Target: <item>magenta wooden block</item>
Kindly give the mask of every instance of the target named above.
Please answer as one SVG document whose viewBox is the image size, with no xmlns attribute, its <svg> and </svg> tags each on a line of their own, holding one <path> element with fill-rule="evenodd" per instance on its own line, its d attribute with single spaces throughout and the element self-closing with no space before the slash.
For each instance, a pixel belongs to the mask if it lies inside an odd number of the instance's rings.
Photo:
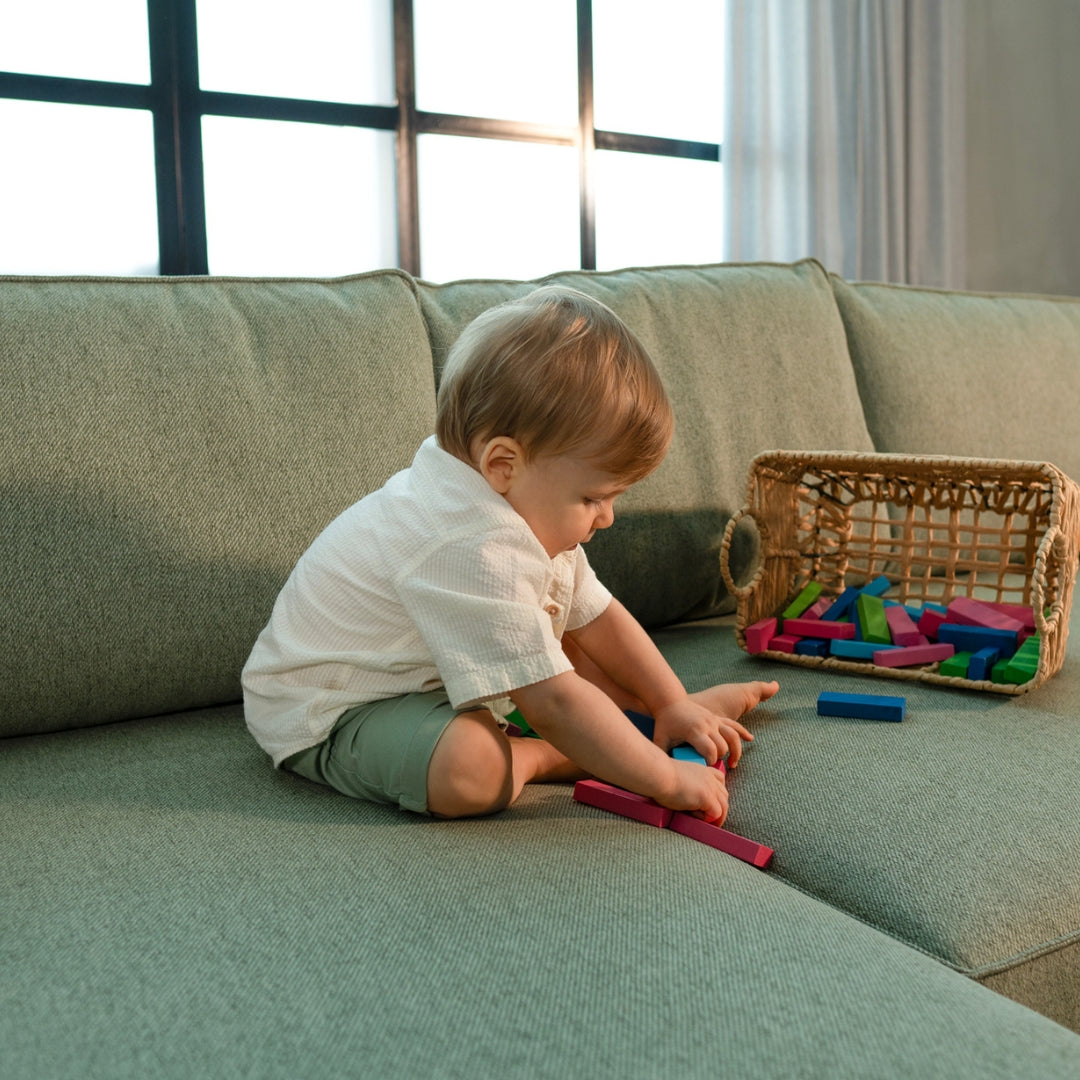
<svg viewBox="0 0 1080 1080">
<path fill-rule="evenodd" d="M 770 647 L 770 643 L 777 633 L 778 619 L 774 617 L 761 620 L 746 628 L 745 635 L 747 650 L 751 654 L 763 652 Z"/>
<path fill-rule="evenodd" d="M 873 661 L 877 666 L 898 667 L 921 665 L 946 659 L 955 654 L 955 647 L 948 643 L 934 643 L 900 648 L 875 651 Z"/>
<path fill-rule="evenodd" d="M 898 605 L 886 607 L 885 614 L 893 644 L 902 647 L 907 647 L 926 643 L 927 639 L 920 631 L 904 607 Z"/>
<path fill-rule="evenodd" d="M 706 844 L 762 869 L 768 868 L 774 854 L 773 849 L 742 837 L 686 813 L 676 811 L 670 825 L 672 831 Z"/>
<path fill-rule="evenodd" d="M 670 824 L 674 811 L 660 806 L 651 799 L 596 780 L 581 780 L 575 784 L 574 799 L 588 805 L 648 824 L 663 828 Z"/>
<path fill-rule="evenodd" d="M 949 604 L 947 621 L 954 624 L 967 625 L 1003 630 L 1013 633 L 1019 633 L 1024 627 L 1023 622 L 997 610 L 984 603 L 968 597 L 957 597 Z"/>
<path fill-rule="evenodd" d="M 948 617 L 946 614 L 935 611 L 927 607 L 924 610 L 918 622 L 917 626 L 918 630 L 932 640 L 936 639 L 939 627 L 947 621 Z"/>
<path fill-rule="evenodd" d="M 809 608 L 802 617 L 808 619 L 820 619 L 833 603 L 833 599 L 828 597 L 822 597 Z"/>
<path fill-rule="evenodd" d="M 786 653 L 794 653 L 795 646 L 802 637 L 790 634 L 782 634 L 773 638 L 770 647 L 773 650 Z"/>
<path fill-rule="evenodd" d="M 784 636 L 793 635 L 797 637 L 810 637 L 826 639 L 853 639 L 855 635 L 855 624 L 823 621 L 819 619 L 796 618 L 784 620 Z"/>
<path fill-rule="evenodd" d="M 985 602 L 987 606 L 1020 622 L 1024 629 L 1034 632 L 1036 628 L 1034 611 L 1031 606 L 1012 604 L 1001 602 Z"/>
</svg>

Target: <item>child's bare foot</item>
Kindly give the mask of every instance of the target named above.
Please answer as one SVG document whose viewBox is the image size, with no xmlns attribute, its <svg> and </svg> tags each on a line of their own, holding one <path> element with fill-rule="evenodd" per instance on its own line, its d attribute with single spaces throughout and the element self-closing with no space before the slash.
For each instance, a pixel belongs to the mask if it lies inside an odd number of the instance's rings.
<svg viewBox="0 0 1080 1080">
<path fill-rule="evenodd" d="M 573 781 L 589 777 L 588 773 L 543 739 L 525 737 L 510 739 L 512 755 L 513 791 L 511 802 L 516 800 L 527 783 L 547 783 Z"/>
<path fill-rule="evenodd" d="M 687 695 L 717 715 L 728 719 L 737 720 L 762 702 L 768 700 L 778 692 L 779 686 L 776 681 L 721 684 Z"/>
</svg>

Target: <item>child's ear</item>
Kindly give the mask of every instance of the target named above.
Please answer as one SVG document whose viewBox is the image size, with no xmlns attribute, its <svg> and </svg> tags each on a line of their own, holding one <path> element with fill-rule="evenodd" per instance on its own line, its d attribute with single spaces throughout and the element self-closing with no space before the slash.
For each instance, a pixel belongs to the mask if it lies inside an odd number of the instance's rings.
<svg viewBox="0 0 1080 1080">
<path fill-rule="evenodd" d="M 493 490 L 502 495 L 506 495 L 524 465 L 524 454 L 521 445 L 514 439 L 502 435 L 488 441 L 482 448 L 477 465 L 478 469 Z"/>
</svg>

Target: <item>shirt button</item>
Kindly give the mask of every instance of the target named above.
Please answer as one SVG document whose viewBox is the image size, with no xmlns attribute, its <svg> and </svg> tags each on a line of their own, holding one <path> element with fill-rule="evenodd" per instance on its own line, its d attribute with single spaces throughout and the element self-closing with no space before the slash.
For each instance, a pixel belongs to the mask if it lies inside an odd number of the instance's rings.
<svg viewBox="0 0 1080 1080">
<path fill-rule="evenodd" d="M 553 603 L 546 606 L 545 610 L 547 614 L 553 618 L 557 617 L 560 613 L 560 607 L 556 604 Z"/>
</svg>

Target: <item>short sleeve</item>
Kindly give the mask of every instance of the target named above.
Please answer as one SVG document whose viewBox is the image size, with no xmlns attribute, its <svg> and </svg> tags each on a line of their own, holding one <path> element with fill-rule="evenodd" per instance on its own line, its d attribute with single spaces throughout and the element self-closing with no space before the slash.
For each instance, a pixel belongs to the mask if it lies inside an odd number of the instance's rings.
<svg viewBox="0 0 1080 1080">
<path fill-rule="evenodd" d="M 510 691 L 573 670 L 552 628 L 551 616 L 542 607 L 552 581 L 552 564 L 535 538 L 521 529 L 506 528 L 443 543 L 416 565 L 405 569 L 396 582 L 400 600 L 430 653 L 454 707 L 508 695 Z"/>
<path fill-rule="evenodd" d="M 580 629 L 601 615 L 607 608 L 612 598 L 610 591 L 600 582 L 588 561 L 583 547 L 579 544 L 575 551 L 573 595 L 566 624 L 566 630 L 570 632 Z"/>
</svg>

